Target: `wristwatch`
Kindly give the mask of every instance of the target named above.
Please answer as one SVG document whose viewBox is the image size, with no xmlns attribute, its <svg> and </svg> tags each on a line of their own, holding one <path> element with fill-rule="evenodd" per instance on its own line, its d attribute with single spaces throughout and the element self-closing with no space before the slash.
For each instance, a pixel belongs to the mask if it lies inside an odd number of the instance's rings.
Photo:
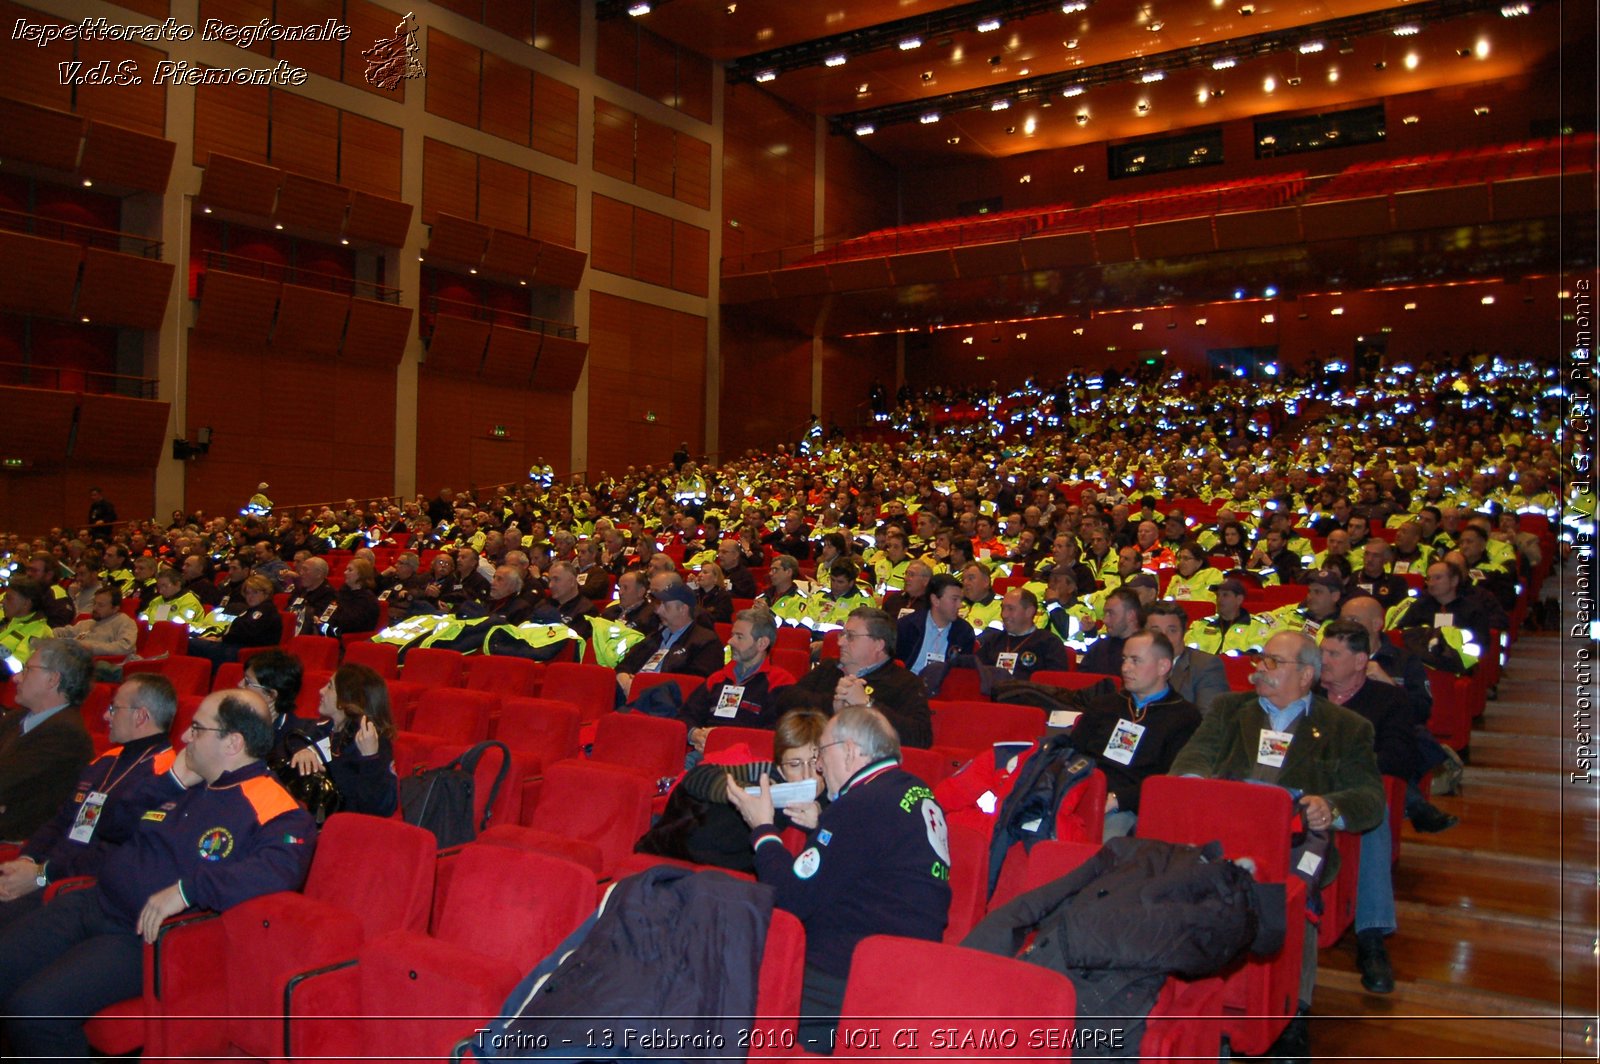
<svg viewBox="0 0 1600 1064">
<path fill-rule="evenodd" d="M 48 884 L 48 880 L 46 872 L 46 864 L 34 861 L 36 868 L 35 884 L 37 888 L 44 889 Z"/>
</svg>

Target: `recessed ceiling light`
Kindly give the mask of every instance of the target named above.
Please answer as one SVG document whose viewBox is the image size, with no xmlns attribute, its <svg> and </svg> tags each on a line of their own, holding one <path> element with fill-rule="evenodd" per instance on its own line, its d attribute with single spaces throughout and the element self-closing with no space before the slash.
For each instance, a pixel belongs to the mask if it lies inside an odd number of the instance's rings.
<svg viewBox="0 0 1600 1064">
<path fill-rule="evenodd" d="M 1000 19 L 996 18 L 989 18 L 978 23 L 976 27 L 977 31 L 981 33 L 991 32 L 998 29 L 1002 24 Z"/>
<path fill-rule="evenodd" d="M 1421 32 L 1421 27 L 1414 24 L 1406 24 L 1393 28 L 1393 35 L 1401 37 L 1416 35 Z"/>
<path fill-rule="evenodd" d="M 1085 88 L 1081 85 L 1072 85 L 1062 90 L 1062 96 L 1068 98 L 1075 97 L 1081 95 L 1085 92 Z"/>
<path fill-rule="evenodd" d="M 1276 78 L 1270 75 L 1263 80 L 1263 88 L 1265 92 L 1270 93 L 1274 92 L 1277 86 Z"/>
<path fill-rule="evenodd" d="M 1405 58 L 1404 63 L 1408 70 L 1414 70 L 1419 64 L 1420 58 L 1417 52 L 1408 52 Z"/>
<path fill-rule="evenodd" d="M 990 111 L 1001 111 L 1009 108 L 1011 104 L 1009 99 L 1000 98 L 991 102 L 990 107 Z"/>
<path fill-rule="evenodd" d="M 903 51 L 909 51 L 921 47 L 923 43 L 920 37 L 913 36 L 901 40 L 898 44 L 898 48 Z"/>
<path fill-rule="evenodd" d="M 875 126 L 869 123 L 856 126 L 855 132 L 857 136 L 862 136 L 872 135 L 875 131 Z"/>
<path fill-rule="evenodd" d="M 1300 44 L 1299 49 L 1300 54 L 1314 54 L 1323 51 L 1325 47 L 1325 42 L 1319 41 L 1313 41 Z"/>
<path fill-rule="evenodd" d="M 1140 81 L 1147 84 L 1158 82 L 1164 80 L 1164 71 L 1156 70 L 1146 72 L 1141 75 Z"/>
<path fill-rule="evenodd" d="M 757 73 L 754 80 L 758 83 L 766 83 L 775 80 L 777 76 L 777 72 L 769 69 Z"/>
<path fill-rule="evenodd" d="M 651 12 L 651 4 L 646 0 L 638 0 L 629 6 L 628 11 L 628 15 L 635 17 L 640 17 Z"/>
<path fill-rule="evenodd" d="M 1215 70 L 1222 70 L 1232 68 L 1237 65 L 1237 59 L 1230 57 L 1226 57 L 1212 61 L 1212 68 Z"/>
<path fill-rule="evenodd" d="M 836 54 L 828 57 L 824 60 L 824 65 L 831 68 L 844 65 L 847 61 L 847 56 L 840 54 Z"/>
<path fill-rule="evenodd" d="M 921 115 L 919 119 L 920 123 L 925 125 L 940 122 L 940 114 L 937 112 L 928 112 Z"/>
</svg>

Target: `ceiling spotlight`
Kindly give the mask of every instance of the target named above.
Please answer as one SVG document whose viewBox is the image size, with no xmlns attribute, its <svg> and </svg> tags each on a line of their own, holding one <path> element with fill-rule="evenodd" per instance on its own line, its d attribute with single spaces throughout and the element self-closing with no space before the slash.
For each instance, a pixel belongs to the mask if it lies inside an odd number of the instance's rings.
<svg viewBox="0 0 1600 1064">
<path fill-rule="evenodd" d="M 1090 117 L 1089 113 L 1085 111 L 1081 111 L 1075 115 L 1076 122 L 1081 125 L 1087 123 Z"/>
<path fill-rule="evenodd" d="M 1164 71 L 1157 70 L 1147 72 L 1141 75 L 1140 82 L 1146 84 L 1158 82 L 1164 79 Z"/>
<path fill-rule="evenodd" d="M 1209 99 L 1210 93 L 1208 89 L 1202 86 L 1197 92 L 1197 102 L 1204 105 Z"/>
<path fill-rule="evenodd" d="M 1486 38 L 1481 38 L 1476 41 L 1473 51 L 1477 58 L 1484 59 L 1489 55 L 1490 49 L 1490 44 Z"/>
<path fill-rule="evenodd" d="M 856 127 L 855 132 L 857 136 L 866 136 L 875 133 L 875 127 L 871 124 L 863 124 Z"/>
<path fill-rule="evenodd" d="M 1403 305 L 1403 310 L 1408 311 L 1415 311 L 1417 306 L 1416 302 L 1408 302 Z"/>
<path fill-rule="evenodd" d="M 954 136 L 948 137 L 946 143 L 953 146 L 959 144 L 962 138 L 958 135 Z"/>
<path fill-rule="evenodd" d="M 1062 90 L 1062 96 L 1066 98 L 1071 98 L 1081 95 L 1086 91 L 1083 85 L 1072 85 Z"/>
<path fill-rule="evenodd" d="M 1026 184 L 1031 183 L 1031 174 L 1025 174 L 1020 176 L 1019 181 L 1020 184 Z"/>
<path fill-rule="evenodd" d="M 284 225 L 281 223 L 274 223 L 274 229 L 280 231 L 284 229 Z"/>
<path fill-rule="evenodd" d="M 469 267 L 469 274 L 474 275 L 478 274 L 478 269 L 474 267 Z"/>
<path fill-rule="evenodd" d="M 939 112 L 928 112 L 920 115 L 919 122 L 924 125 L 936 123 L 941 120 Z"/>
<path fill-rule="evenodd" d="M 208 207 L 202 207 L 202 212 L 205 214 L 209 214 L 213 213 L 212 208 Z"/>
<path fill-rule="evenodd" d="M 1456 50 L 1456 54 L 1461 58 L 1471 58 L 1473 55 L 1473 50 L 1467 47 L 1461 47 Z"/>
<path fill-rule="evenodd" d="M 847 61 L 847 57 L 842 54 L 835 54 L 824 59 L 824 65 L 828 67 L 836 67 L 844 65 Z"/>
<path fill-rule="evenodd" d="M 1069 14 L 1080 12 L 1086 10 L 1088 6 L 1086 0 L 1070 0 L 1062 5 L 1062 13 Z"/>
<path fill-rule="evenodd" d="M 857 95 L 864 95 L 868 93 L 869 89 L 869 83 L 862 83 L 857 86 Z"/>
<path fill-rule="evenodd" d="M 1237 59 L 1230 57 L 1215 59 L 1212 63 L 1212 69 L 1217 70 L 1222 70 L 1232 68 L 1237 65 Z"/>
<path fill-rule="evenodd" d="M 1497 298 L 1493 295 L 1484 295 L 1480 301 L 1482 305 L 1493 305 Z"/>
<path fill-rule="evenodd" d="M 1270 324 L 1275 322 L 1275 315 L 1270 313 L 1262 316 L 1261 315 L 1260 322 L 1264 324 Z"/>
<path fill-rule="evenodd" d="M 1010 108 L 1010 99 L 1002 99 L 992 101 L 990 107 L 990 111 L 1000 111 Z"/>
<path fill-rule="evenodd" d="M 1404 64 L 1408 70 L 1415 70 L 1419 64 L 1420 60 L 1418 53 L 1414 52 L 1408 52 L 1405 58 Z"/>
<path fill-rule="evenodd" d="M 88 188 L 93 187 L 93 181 L 87 178 L 82 180 L 82 187 Z"/>
<path fill-rule="evenodd" d="M 728 3 L 725 9 L 725 13 L 730 16 L 736 15 L 737 3 Z"/>
<path fill-rule="evenodd" d="M 1077 174 L 1086 173 L 1086 168 L 1085 164 L 1075 164 L 1071 173 Z"/>
<path fill-rule="evenodd" d="M 1277 86 L 1276 78 L 1270 75 L 1263 80 L 1263 88 L 1265 92 L 1270 93 L 1274 92 Z"/>
<path fill-rule="evenodd" d="M 1195 324 L 1197 326 L 1204 327 L 1207 323 L 1208 318 L 1203 317 L 1195 319 Z"/>
<path fill-rule="evenodd" d="M 1255 8 L 1253 4 L 1248 3 L 1240 5 L 1237 9 L 1238 14 L 1243 17 L 1247 17 L 1252 16 L 1255 12 Z"/>
<path fill-rule="evenodd" d="M 996 18 L 989 18 L 978 23 L 976 27 L 977 32 L 984 33 L 993 31 L 999 28 L 1002 24 L 1000 19 Z"/>
<path fill-rule="evenodd" d="M 1263 292 L 1264 297 L 1269 298 L 1277 297 L 1278 291 L 1275 286 L 1267 286 Z"/>
<path fill-rule="evenodd" d="M 1503 17 L 1510 18 L 1527 15 L 1531 13 L 1531 4 L 1524 2 L 1519 3 L 1508 4 L 1501 7 L 1500 12 Z"/>
<path fill-rule="evenodd" d="M 898 44 L 898 48 L 903 51 L 909 51 L 921 47 L 923 42 L 920 37 L 913 36 L 901 40 Z"/>
<path fill-rule="evenodd" d="M 1014 135 L 1016 131 L 1015 125 L 1006 127 L 1005 132 L 1008 135 Z"/>
<path fill-rule="evenodd" d="M 1137 102 L 1136 107 L 1137 112 L 1141 114 L 1145 114 L 1149 112 L 1150 106 L 1149 100 L 1142 99 Z"/>
<path fill-rule="evenodd" d="M 1415 115 L 1408 115 L 1402 118 L 1402 123 L 1405 125 L 1415 125 L 1420 121 L 1419 117 Z"/>
<path fill-rule="evenodd" d="M 527 282 L 526 279 L 519 279 L 519 286 L 527 286 Z"/>
<path fill-rule="evenodd" d="M 1474 108 L 1473 112 L 1475 116 L 1482 117 L 1489 115 L 1491 111 L 1490 107 L 1486 105 L 1479 105 Z"/>
<path fill-rule="evenodd" d="M 1314 54 L 1323 51 L 1325 47 L 1325 42 L 1319 41 L 1302 43 L 1297 50 L 1302 54 Z"/>
<path fill-rule="evenodd" d="M 1392 32 L 1394 36 L 1401 37 L 1417 35 L 1421 32 L 1421 27 L 1415 24 L 1406 24 L 1395 27 Z"/>
<path fill-rule="evenodd" d="M 1344 308 L 1341 306 L 1330 308 L 1330 314 L 1333 316 L 1342 316 L 1344 313 Z"/>
<path fill-rule="evenodd" d="M 1298 76 L 1292 76 L 1286 79 L 1286 84 L 1291 87 L 1298 87 L 1301 83 L 1301 78 Z"/>
<path fill-rule="evenodd" d="M 1338 83 L 1340 75 L 1337 67 L 1330 67 L 1327 73 L 1327 80 L 1331 83 Z"/>
<path fill-rule="evenodd" d="M 758 83 L 766 83 L 775 80 L 777 76 L 777 72 L 773 70 L 769 69 L 758 72 L 755 76 L 754 80 Z"/>
<path fill-rule="evenodd" d="M 925 83 L 931 82 L 933 79 L 933 72 L 930 70 L 924 71 L 920 74 L 920 79 Z"/>
<path fill-rule="evenodd" d="M 1030 136 L 1035 133 L 1037 126 L 1037 119 L 1031 116 L 1025 120 L 1023 128 L 1024 134 Z"/>
<path fill-rule="evenodd" d="M 652 10 L 651 3 L 646 0 L 637 0 L 628 7 L 628 15 L 635 17 L 640 17 L 648 13 Z"/>
<path fill-rule="evenodd" d="M 1148 24 L 1146 28 L 1149 32 L 1156 33 L 1160 32 L 1164 25 L 1164 22 L 1156 21 Z"/>
<path fill-rule="evenodd" d="M 1079 41 L 1076 37 L 1063 42 L 1064 47 L 1068 50 L 1076 50 L 1079 46 Z"/>
<path fill-rule="evenodd" d="M 1380 59 L 1380 60 L 1373 62 L 1373 69 L 1377 71 L 1382 71 L 1386 69 L 1386 61 Z"/>
<path fill-rule="evenodd" d="M 348 238 L 341 238 L 340 243 L 343 246 L 348 246 L 350 242 Z"/>
</svg>

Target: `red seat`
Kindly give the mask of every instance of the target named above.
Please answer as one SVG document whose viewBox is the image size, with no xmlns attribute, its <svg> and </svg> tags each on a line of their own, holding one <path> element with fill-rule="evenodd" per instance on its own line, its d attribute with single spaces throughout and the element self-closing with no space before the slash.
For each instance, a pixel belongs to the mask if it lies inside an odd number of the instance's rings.
<svg viewBox="0 0 1600 1064">
<path fill-rule="evenodd" d="M 631 705 L 646 691 L 661 683 L 675 683 L 679 688 L 685 701 L 696 690 L 705 684 L 705 677 L 681 675 L 668 673 L 641 673 L 635 676 L 627 699 Z"/>
<path fill-rule="evenodd" d="M 286 642 L 285 649 L 299 658 L 305 670 L 317 669 L 334 670 L 339 664 L 341 648 L 339 640 L 333 637 L 312 635 L 297 635 Z"/>
<path fill-rule="evenodd" d="M 983 750 L 999 742 L 1015 741 L 1032 743 L 1040 738 L 1046 730 L 1046 712 L 1038 707 L 977 701 L 941 701 L 932 703 L 933 742 L 937 746 L 969 751 Z"/>
<path fill-rule="evenodd" d="M 1255 656 L 1223 655 L 1221 657 L 1230 690 L 1243 692 L 1253 690 L 1251 677 L 1256 670 L 1258 660 Z"/>
<path fill-rule="evenodd" d="M 237 661 L 223 663 L 218 666 L 216 673 L 212 676 L 211 687 L 212 691 L 224 690 L 229 688 L 238 687 L 243 677 L 244 665 Z"/>
<path fill-rule="evenodd" d="M 518 657 L 475 655 L 467 659 L 465 687 L 470 690 L 488 691 L 504 696 L 534 697 L 539 693 L 543 666 L 538 662 Z"/>
<path fill-rule="evenodd" d="M 229 908 L 218 921 L 221 933 L 175 939 L 160 992 L 163 1012 L 160 1036 L 146 1053 L 227 1056 L 231 1046 L 249 1056 L 280 1060 L 283 1055 L 283 1020 L 286 984 L 293 973 L 353 957 L 362 942 L 393 929 L 423 930 L 427 924 L 433 887 L 435 840 L 430 832 L 397 820 L 344 813 L 331 816 L 322 829 L 303 893 L 276 893 Z"/>
<path fill-rule="evenodd" d="M 457 651 L 431 648 L 415 648 L 406 653 L 402 674 L 403 681 L 425 687 L 459 687 L 464 677 L 465 666 L 464 655 Z"/>
<path fill-rule="evenodd" d="M 811 631 L 808 629 L 791 625 L 783 625 L 778 628 L 774 649 L 795 650 L 810 654 Z"/>
<path fill-rule="evenodd" d="M 344 663 L 360 664 L 372 669 L 387 680 L 399 679 L 398 648 L 390 644 L 363 641 L 346 644 L 344 652 Z"/>
<path fill-rule="evenodd" d="M 380 935 L 360 946 L 355 965 L 311 977 L 297 988 L 288 1033 L 290 1055 L 295 1059 L 376 1057 L 395 1060 L 421 1055 L 442 1060 L 455 1042 L 495 1014 L 517 982 L 593 912 L 596 896 L 594 878 L 586 868 L 553 856 L 470 843 L 439 867 L 451 869 L 431 935 L 403 929 Z M 384 1022 L 350 1023 L 352 1015 Z"/>
<path fill-rule="evenodd" d="M 578 706 L 583 723 L 593 722 L 614 709 L 617 687 L 615 672 L 603 666 L 569 662 L 551 662 L 546 668 L 541 697 L 569 701 Z"/>
<path fill-rule="evenodd" d="M 939 686 L 938 699 L 942 701 L 966 701 L 977 702 L 985 700 L 978 671 L 973 668 L 956 667 L 947 670 Z"/>
<path fill-rule="evenodd" d="M 94 683 L 79 708 L 80 713 L 92 741 L 95 754 L 101 753 L 111 745 L 109 739 L 109 724 L 106 718 L 107 711 L 114 697 L 118 685 L 111 683 Z"/>
<path fill-rule="evenodd" d="M 759 760 L 768 760 L 773 749 L 774 732 L 770 730 L 744 727 L 718 725 L 711 728 L 705 740 L 705 754 L 710 755 L 741 743 L 746 744 Z"/>
<path fill-rule="evenodd" d="M 799 650 L 791 648 L 776 648 L 771 652 L 770 659 L 773 667 L 784 669 L 797 680 L 805 676 L 811 669 L 809 650 Z"/>
<path fill-rule="evenodd" d="M 1429 732 L 1442 743 L 1459 752 L 1467 749 L 1470 739 L 1472 722 L 1483 703 L 1484 689 L 1473 677 L 1457 675 L 1428 667 L 1427 672 L 1429 685 L 1433 698 L 1433 707 L 1428 722 Z"/>
<path fill-rule="evenodd" d="M 922 749 L 902 746 L 901 753 L 902 767 L 931 787 L 952 774 L 964 760 L 957 762 L 952 759 L 953 752 L 943 748 L 937 749 Z"/>
<path fill-rule="evenodd" d="M 1078 671 L 1041 670 L 1033 674 L 1032 682 L 1060 687 L 1072 690 L 1081 690 L 1093 686 L 1103 680 L 1111 680 L 1116 688 L 1120 690 L 1122 685 L 1121 677 Z"/>
<path fill-rule="evenodd" d="M 156 673 L 164 676 L 171 681 L 177 694 L 201 696 L 209 693 L 211 681 L 211 662 L 202 658 L 191 658 L 184 656 L 145 661 L 128 662 L 123 668 L 124 677 L 139 673 Z"/>
<path fill-rule="evenodd" d="M 943 941 L 947 943 L 959 943 L 987 911 L 987 883 L 989 863 L 989 838 L 980 831 L 962 824 L 950 823 L 948 827 L 948 842 L 950 857 L 950 881 L 952 899 Z"/>
<path fill-rule="evenodd" d="M 1146 780 L 1141 789 L 1140 813 L 1136 833 L 1141 837 L 1198 845 L 1217 840 L 1228 858 L 1252 857 L 1259 881 L 1287 884 L 1286 941 L 1276 954 L 1263 958 L 1250 957 L 1227 973 L 1224 980 L 1223 1026 L 1235 1052 L 1256 1055 L 1264 1053 L 1296 1012 L 1305 928 L 1305 891 L 1303 883 L 1289 873 L 1292 800 L 1287 790 L 1242 782 L 1159 776 Z"/>
<path fill-rule="evenodd" d="M 409 731 L 437 738 L 440 742 L 455 745 L 468 745 L 486 740 L 489 736 L 491 718 L 500 707 L 500 696 L 486 692 L 452 688 L 435 688 L 423 692 L 412 716 Z"/>
<path fill-rule="evenodd" d="M 139 635 L 136 645 L 136 654 L 142 658 L 157 658 L 163 656 L 183 656 L 187 654 L 189 631 L 187 624 L 180 621 L 159 622 L 152 626 L 146 626 L 145 622 L 140 621 Z"/>
<path fill-rule="evenodd" d="M 473 822 L 479 832 L 493 825 L 516 825 L 521 821 L 523 789 L 520 783 L 532 774 L 530 761 L 513 750 L 504 777 L 496 791 L 495 782 L 500 770 L 503 752 L 492 746 L 481 755 L 474 771 L 474 799 Z M 471 746 L 446 744 L 434 747 L 424 759 L 429 767 L 442 766 L 465 753 Z"/>
<path fill-rule="evenodd" d="M 492 827 L 479 837 L 482 842 L 552 853 L 578 861 L 604 877 L 631 851 L 636 840 L 648 829 L 654 788 L 640 775 L 570 761 L 549 766 L 536 806 L 524 815 L 527 827 L 504 825 Z"/>
<path fill-rule="evenodd" d="M 636 772 L 651 782 L 682 774 L 687 744 L 685 725 L 680 720 L 655 717 L 639 713 L 611 713 L 602 717 L 597 724 L 591 755 L 592 760 Z"/>
<path fill-rule="evenodd" d="M 492 736 L 528 758 L 534 765 L 536 771 L 559 760 L 578 756 L 580 717 L 578 710 L 572 703 L 554 699 L 514 697 L 502 699 L 500 714 L 495 723 Z"/>
<path fill-rule="evenodd" d="M 853 955 L 834 1054 L 835 1058 L 952 1058 L 952 1047 L 962 1047 L 957 1055 L 962 1061 L 1069 1056 L 1070 1034 L 1077 1007 L 1074 986 L 1065 976 L 1042 967 L 957 946 L 876 934 L 861 941 Z M 1037 1040 L 1042 1018 L 1063 1038 L 1061 1050 L 1042 1054 Z"/>
</svg>

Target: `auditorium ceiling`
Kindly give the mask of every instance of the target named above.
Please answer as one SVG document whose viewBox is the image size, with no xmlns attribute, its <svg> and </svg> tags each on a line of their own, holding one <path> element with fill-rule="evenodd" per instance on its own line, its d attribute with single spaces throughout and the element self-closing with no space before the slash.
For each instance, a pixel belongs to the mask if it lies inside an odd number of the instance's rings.
<svg viewBox="0 0 1600 1064">
<path fill-rule="evenodd" d="M 752 83 L 806 111 L 826 116 L 837 133 L 853 137 L 898 166 L 959 157 L 994 157 L 1138 136 L 1278 111 L 1313 112 L 1410 92 L 1479 85 L 1554 67 L 1562 6 L 1550 0 L 1015 0 L 960 4 L 944 0 L 648 0 L 600 0 L 602 17 L 633 18 L 653 33 L 727 64 L 729 84 Z"/>
</svg>

